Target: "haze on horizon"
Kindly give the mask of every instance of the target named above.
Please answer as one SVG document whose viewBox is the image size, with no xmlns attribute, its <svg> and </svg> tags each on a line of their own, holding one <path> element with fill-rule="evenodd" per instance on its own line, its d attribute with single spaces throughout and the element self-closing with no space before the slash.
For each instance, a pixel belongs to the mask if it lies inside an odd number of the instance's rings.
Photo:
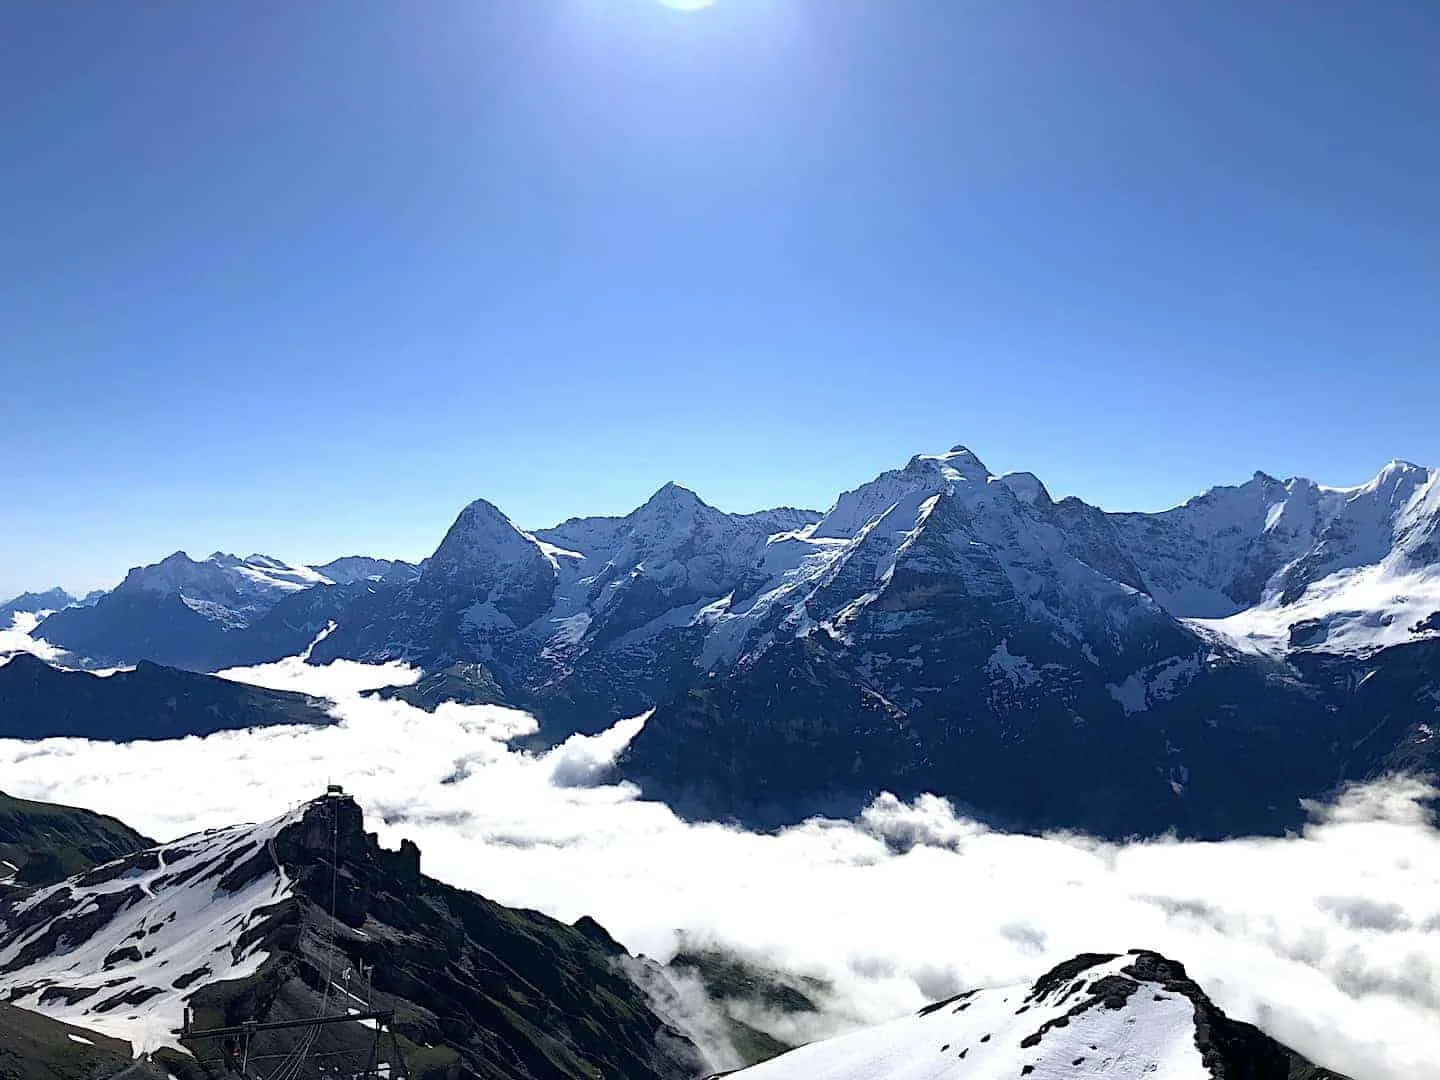
<svg viewBox="0 0 1440 1080">
<path fill-rule="evenodd" d="M 176 551 L 257 550 L 304 562 L 355 553 L 423 557 L 467 501 L 485 496 L 526 527 L 580 514 L 627 512 L 670 479 L 725 509 L 815 505 L 910 457 L 965 442 L 995 471 L 1032 470 L 1053 490 L 1115 509 L 1157 509 L 1257 471 L 1357 485 L 1394 457 L 1439 465 L 1440 323 L 1440 148 L 1431 136 L 1440 108 L 1440 16 L 1423 6 L 1120 3 L 1099 15 L 1078 5 L 740 0 L 679 12 L 652 0 L 562 0 L 542 5 L 185 4 L 111 5 L 76 20 L 62 5 L 26 0 L 8 6 L 1 43 L 0 326 L 6 380 L 0 411 L 6 497 L 0 540 L 0 591 L 113 584 L 126 568 Z"/>
</svg>

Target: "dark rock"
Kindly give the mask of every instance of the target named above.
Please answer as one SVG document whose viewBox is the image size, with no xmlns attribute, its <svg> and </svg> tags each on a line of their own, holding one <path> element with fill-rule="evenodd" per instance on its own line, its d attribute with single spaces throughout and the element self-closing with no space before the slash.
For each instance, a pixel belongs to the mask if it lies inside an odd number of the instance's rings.
<svg viewBox="0 0 1440 1080">
<path fill-rule="evenodd" d="M 23 739 L 74 737 L 111 741 L 175 738 L 241 728 L 293 723 L 314 724 L 334 723 L 318 701 L 296 694 L 253 687 L 214 677 L 143 662 L 133 670 L 102 677 L 85 672 L 58 670 L 29 654 L 18 654 L 0 668 L 0 737 Z"/>
</svg>

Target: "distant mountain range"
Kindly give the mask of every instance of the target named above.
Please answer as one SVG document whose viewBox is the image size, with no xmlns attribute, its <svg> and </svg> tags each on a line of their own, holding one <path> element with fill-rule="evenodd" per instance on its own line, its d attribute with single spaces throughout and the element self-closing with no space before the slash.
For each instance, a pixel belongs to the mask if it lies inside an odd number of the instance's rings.
<svg viewBox="0 0 1440 1080">
<path fill-rule="evenodd" d="M 313 659 L 406 660 L 427 670 L 431 699 L 451 693 L 533 709 L 552 739 L 654 708 L 617 770 L 688 813 L 770 825 L 821 810 L 851 810 L 883 788 L 905 795 L 933 790 L 990 819 L 1023 828 L 1077 826 L 1112 836 L 1175 829 L 1194 836 L 1281 831 L 1303 819 L 1299 799 L 1327 794 L 1344 781 L 1440 764 L 1440 471 L 1394 461 L 1367 484 L 1345 489 L 1260 474 L 1160 513 L 1109 513 L 1073 497 L 1055 500 L 1032 473 L 992 474 L 970 450 L 919 456 L 838 497 L 829 509 L 726 514 L 672 483 L 627 516 L 578 519 L 526 532 L 484 499 L 470 504 L 420 567 L 352 559 L 313 568 L 218 555 L 200 564 L 178 555 L 139 570 L 90 607 L 69 607 L 45 618 L 37 634 L 95 664 L 157 662 L 204 671 L 298 654 L 315 641 Z"/>
<path fill-rule="evenodd" d="M 91 592 L 84 597 L 77 597 L 58 587 L 42 592 L 29 592 L 23 593 L 0 605 L 0 630 L 9 625 L 16 614 L 32 614 L 47 613 L 75 606 L 87 606 L 96 602 L 104 595 L 103 590 Z"/>
<path fill-rule="evenodd" d="M 22 653 L 0 666 L 0 738 L 23 739 L 71 737 L 114 742 L 161 739 L 210 734 L 218 731 L 283 724 L 328 725 L 334 721 L 321 702 L 299 694 L 251 686 L 221 678 L 141 661 L 134 669 L 101 676 L 82 671 L 60 670 L 27 653 Z"/>
<path fill-rule="evenodd" d="M 401 561 L 359 556 L 344 557 L 322 565 L 305 566 L 258 554 L 242 558 L 218 551 L 200 562 L 179 551 L 155 564 L 133 568 L 116 588 L 78 603 L 58 588 L 42 594 L 24 594 L 0 608 L 7 621 L 17 612 L 51 611 L 45 632 L 64 639 L 77 656 L 104 663 L 130 664 L 143 659 L 202 671 L 213 670 L 249 628 L 286 597 L 318 587 L 405 583 L 418 577 L 419 567 Z"/>
</svg>

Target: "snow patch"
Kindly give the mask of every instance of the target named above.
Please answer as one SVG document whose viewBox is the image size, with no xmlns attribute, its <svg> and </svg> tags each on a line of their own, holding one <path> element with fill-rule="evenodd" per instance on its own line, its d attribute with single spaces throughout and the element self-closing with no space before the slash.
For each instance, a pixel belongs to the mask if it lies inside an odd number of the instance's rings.
<svg viewBox="0 0 1440 1080">
<path fill-rule="evenodd" d="M 1008 638 L 1002 640 L 987 660 L 986 671 L 993 677 L 1004 677 L 1015 687 L 1026 687 L 1038 684 L 1041 680 L 1041 675 L 1028 658 L 1009 652 Z"/>
<path fill-rule="evenodd" d="M 267 910 L 290 894 L 291 884 L 270 848 L 280 829 L 299 818 L 298 809 L 258 826 L 236 826 L 186 837 L 154 850 L 148 870 L 127 872 L 89 886 L 82 882 L 98 875 L 93 871 L 40 890 L 20 901 L 0 929 L 0 973 L 51 938 L 50 948 L 0 977 L 0 989 L 11 1001 L 52 1018 L 132 1042 L 137 1054 L 177 1043 L 185 1002 L 195 989 L 183 977 L 208 968 L 204 981 L 247 977 L 257 971 L 267 955 L 255 945 L 240 947 L 243 932 L 263 919 Z M 269 851 L 269 863 L 233 892 L 219 884 L 228 870 Z M 66 933 L 75 919 L 109 908 L 110 919 L 81 939 Z M 55 913 L 32 926 L 25 914 L 39 910 Z"/>
<path fill-rule="evenodd" d="M 1127 716 L 1146 711 L 1155 704 L 1170 700 L 1202 671 L 1203 660 L 1198 655 L 1173 658 L 1131 674 L 1121 684 L 1106 684 L 1112 698 L 1120 704 Z"/>
<path fill-rule="evenodd" d="M 1440 566 L 1409 573 L 1389 561 L 1381 564 L 1338 571 L 1308 586 L 1294 602 L 1282 605 L 1277 597 L 1226 618 L 1182 620 L 1246 652 L 1277 656 L 1291 650 L 1314 651 L 1363 656 L 1391 646 L 1440 635 L 1440 619 L 1433 618 L 1440 609 Z"/>
</svg>

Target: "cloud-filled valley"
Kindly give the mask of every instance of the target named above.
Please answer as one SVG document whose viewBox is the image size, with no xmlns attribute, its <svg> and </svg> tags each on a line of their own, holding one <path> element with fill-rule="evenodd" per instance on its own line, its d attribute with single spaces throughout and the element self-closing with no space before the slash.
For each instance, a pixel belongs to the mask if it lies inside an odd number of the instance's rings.
<svg viewBox="0 0 1440 1080">
<path fill-rule="evenodd" d="M 354 794 L 390 846 L 406 835 L 421 844 L 426 872 L 507 904 L 534 907 L 569 921 L 592 914 L 631 950 L 667 959 L 682 935 L 830 980 L 834 992 L 824 1016 L 786 1034 L 808 1037 L 881 1020 L 972 986 L 1026 980 L 1080 951 L 1153 948 L 1182 961 L 1229 1014 L 1253 1021 L 1315 1060 L 1364 1080 L 1431 1077 L 1440 1058 L 1440 835 L 1426 816 L 1423 785 L 1402 780 L 1351 791 L 1336 807 L 1317 807 L 1303 835 L 1287 839 L 1111 844 L 1080 836 L 1010 836 L 959 817 L 944 800 L 878 798 L 856 822 L 814 820 L 772 835 L 680 820 L 630 787 L 594 783 L 644 720 L 636 717 L 594 737 L 576 736 L 545 754 L 519 753 L 506 742 L 533 729 L 529 715 L 500 707 L 443 705 L 433 715 L 361 691 L 414 680 L 418 673 L 401 665 L 307 664 L 296 659 L 226 673 L 230 678 L 329 697 L 341 722 L 329 728 L 276 727 L 163 742 L 111 744 L 59 739 L 35 743 L 0 741 L 0 788 L 17 795 L 77 804 L 111 813 L 157 839 L 279 813 L 337 782 Z"/>
</svg>

